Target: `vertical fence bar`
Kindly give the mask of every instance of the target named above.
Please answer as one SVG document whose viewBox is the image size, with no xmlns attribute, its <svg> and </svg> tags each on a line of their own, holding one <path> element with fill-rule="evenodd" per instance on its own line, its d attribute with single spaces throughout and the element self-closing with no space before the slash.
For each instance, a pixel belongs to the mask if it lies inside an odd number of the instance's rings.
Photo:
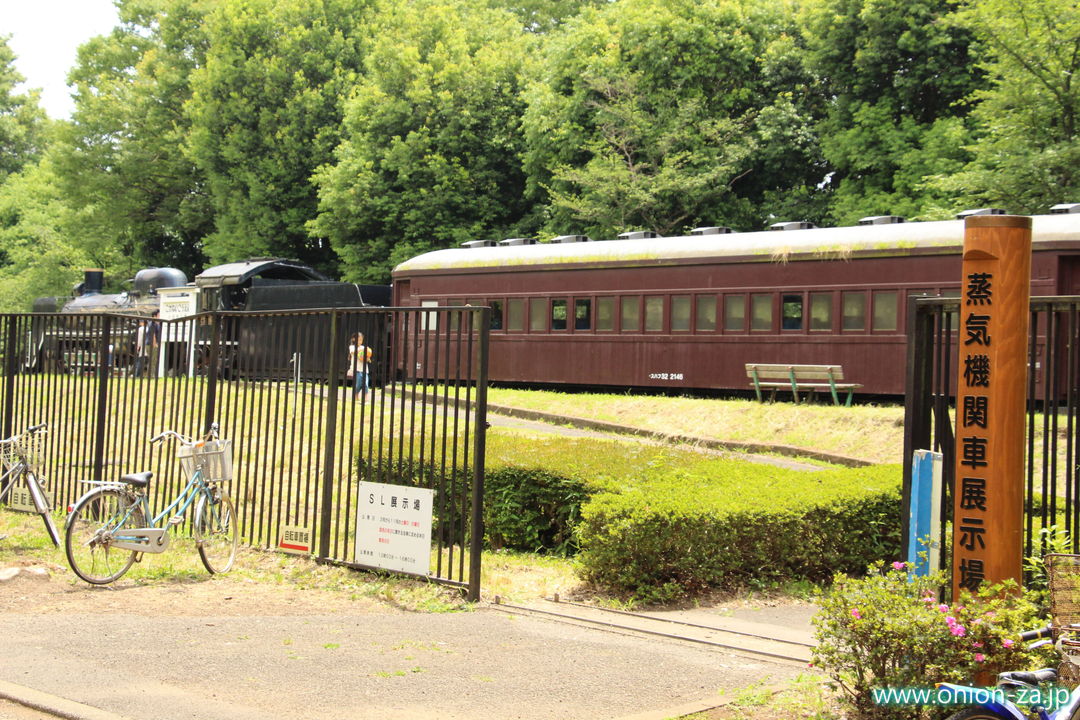
<svg viewBox="0 0 1080 720">
<path fill-rule="evenodd" d="M 472 514 L 470 545 L 470 563 L 468 583 L 468 600 L 474 602 L 480 600 L 483 538 L 484 534 L 483 521 L 484 480 L 486 447 L 486 436 L 487 384 L 489 356 L 488 349 L 489 342 L 491 309 L 486 307 L 479 310 L 480 329 L 477 346 L 475 419 L 473 465 Z"/>
<path fill-rule="evenodd" d="M 323 478 L 322 496 L 319 509 L 320 525 L 319 558 L 330 559 L 330 533 L 331 529 L 334 471 L 334 453 L 337 422 L 337 399 L 339 394 L 335 385 L 328 394 L 327 402 L 326 425 L 324 432 L 324 456 L 322 472 Z M 330 321 L 329 376 L 336 382 L 338 375 L 339 360 L 338 335 L 339 311 L 335 310 L 331 313 Z"/>
</svg>

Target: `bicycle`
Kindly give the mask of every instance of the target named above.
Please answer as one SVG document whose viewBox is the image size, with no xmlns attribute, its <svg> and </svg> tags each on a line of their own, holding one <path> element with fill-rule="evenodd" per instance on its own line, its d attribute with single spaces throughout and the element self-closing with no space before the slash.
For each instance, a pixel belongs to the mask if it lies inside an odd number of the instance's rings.
<svg viewBox="0 0 1080 720">
<path fill-rule="evenodd" d="M 194 440 L 169 429 L 150 439 L 152 445 L 171 438 L 179 441 L 177 456 L 188 479 L 185 486 L 163 511 L 146 523 L 151 510 L 147 492 L 153 472 L 142 472 L 123 476 L 117 481 L 84 481 L 98 486 L 84 494 L 75 504 L 68 518 L 65 537 L 65 550 L 69 564 L 78 577 L 92 584 L 106 584 L 117 580 L 145 553 L 163 553 L 169 546 L 170 530 L 184 522 L 186 512 L 195 503 L 193 527 L 195 540 L 202 563 L 211 574 L 226 573 L 233 565 L 238 541 L 234 505 L 224 485 L 231 478 L 231 440 L 218 440 L 215 422 L 204 439 Z"/>
<path fill-rule="evenodd" d="M 0 503 L 11 497 L 20 480 L 24 483 L 36 512 L 41 516 L 50 538 L 56 547 L 60 547 L 60 535 L 53 519 L 51 503 L 46 493 L 47 480 L 40 472 L 36 444 L 47 429 L 47 425 L 44 423 L 27 428 L 23 433 L 0 440 L 0 458 L 3 464 L 4 470 L 0 477 Z"/>
</svg>

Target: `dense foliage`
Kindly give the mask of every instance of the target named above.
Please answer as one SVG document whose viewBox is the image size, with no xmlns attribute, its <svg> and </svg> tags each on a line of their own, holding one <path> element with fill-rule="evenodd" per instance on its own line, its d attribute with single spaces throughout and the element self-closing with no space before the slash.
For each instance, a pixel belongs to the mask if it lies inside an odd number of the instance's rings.
<svg viewBox="0 0 1080 720">
<path fill-rule="evenodd" d="M 895 557 L 899 552 L 899 469 L 894 466 L 832 470 L 810 473 L 726 460 L 710 460 L 690 470 L 658 471 L 632 484 L 598 493 L 583 508 L 579 536 L 584 577 L 597 583 L 644 600 L 666 600 L 687 592 L 717 587 L 734 587 L 749 581 L 804 579 L 822 581 L 839 572 L 858 572 L 874 561 Z"/>
<path fill-rule="evenodd" d="M 966 592 L 954 605 L 939 602 L 938 591 L 945 583 L 943 576 L 909 577 L 905 563 L 895 562 L 889 568 L 876 563 L 864 577 L 837 576 L 829 591 L 820 600 L 820 611 L 814 619 L 817 643 L 814 652 L 814 666 L 827 673 L 841 691 L 840 698 L 856 717 L 872 720 L 913 720 L 950 715 L 957 707 L 906 704 L 898 705 L 879 702 L 874 693 L 915 688 L 932 689 L 937 682 L 984 685 L 1003 670 L 1045 667 L 1049 664 L 1046 652 L 1029 651 L 1019 637 L 1021 632 L 1042 626 L 1037 604 L 1016 588 L 984 587 L 975 597 Z"/>
<path fill-rule="evenodd" d="M 206 264 L 268 254 L 291 255 L 350 280 L 386 281 L 394 264 L 413 254 L 475 238 L 583 232 L 602 238 L 633 228 L 673 234 L 702 223 L 752 230 L 779 219 L 847 224 L 864 215 L 891 213 L 926 219 L 946 217 L 965 206 L 1000 205 L 1014 212 L 1041 212 L 1053 203 L 1080 200 L 1077 64 L 1080 57 L 1080 9 L 1068 0 L 611 0 L 508 3 L 498 0 L 117 0 L 120 22 L 112 32 L 84 43 L 69 76 L 77 106 L 70 119 L 46 119 L 33 92 L 20 92 L 11 49 L 0 36 L 0 194 L 8 211 L 0 219 L 0 272 L 12 262 L 0 310 L 26 309 L 33 294 L 67 292 L 75 263 L 104 266 L 115 288 L 141 266 L 173 265 L 192 275 Z M 17 257 L 27 243 L 46 248 L 31 274 Z"/>
</svg>

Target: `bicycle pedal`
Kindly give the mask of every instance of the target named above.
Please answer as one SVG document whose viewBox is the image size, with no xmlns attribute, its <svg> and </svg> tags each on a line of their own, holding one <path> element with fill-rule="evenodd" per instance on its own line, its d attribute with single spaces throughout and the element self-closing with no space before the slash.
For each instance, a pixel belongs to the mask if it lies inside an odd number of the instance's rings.
<svg viewBox="0 0 1080 720">
<path fill-rule="evenodd" d="M 169 521 L 169 524 L 174 526 L 179 525 L 183 523 L 185 519 L 183 515 L 173 516 Z"/>
</svg>

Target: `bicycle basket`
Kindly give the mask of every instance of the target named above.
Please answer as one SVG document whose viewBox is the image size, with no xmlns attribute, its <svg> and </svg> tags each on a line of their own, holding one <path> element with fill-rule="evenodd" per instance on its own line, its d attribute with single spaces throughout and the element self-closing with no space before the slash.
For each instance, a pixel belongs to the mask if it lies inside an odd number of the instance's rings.
<svg viewBox="0 0 1080 720">
<path fill-rule="evenodd" d="M 1059 668 L 1059 677 L 1062 683 L 1073 687 L 1080 683 L 1080 631 L 1070 629 L 1070 626 L 1080 625 L 1080 555 L 1072 554 L 1053 553 L 1045 555 L 1049 592 L 1051 620 L 1054 632 L 1054 638 L 1062 656 Z"/>
<path fill-rule="evenodd" d="M 5 470 L 9 470 L 20 463 L 20 455 L 25 459 L 28 469 L 32 472 L 37 473 L 40 460 L 40 451 L 43 437 L 38 433 L 25 433 L 9 443 L 0 446 L 0 454 Z"/>
<path fill-rule="evenodd" d="M 232 479 L 231 439 L 208 441 L 194 445 L 181 445 L 176 452 L 185 475 L 190 476 L 198 469 L 202 470 L 203 479 L 209 482 L 225 482 Z"/>
</svg>

